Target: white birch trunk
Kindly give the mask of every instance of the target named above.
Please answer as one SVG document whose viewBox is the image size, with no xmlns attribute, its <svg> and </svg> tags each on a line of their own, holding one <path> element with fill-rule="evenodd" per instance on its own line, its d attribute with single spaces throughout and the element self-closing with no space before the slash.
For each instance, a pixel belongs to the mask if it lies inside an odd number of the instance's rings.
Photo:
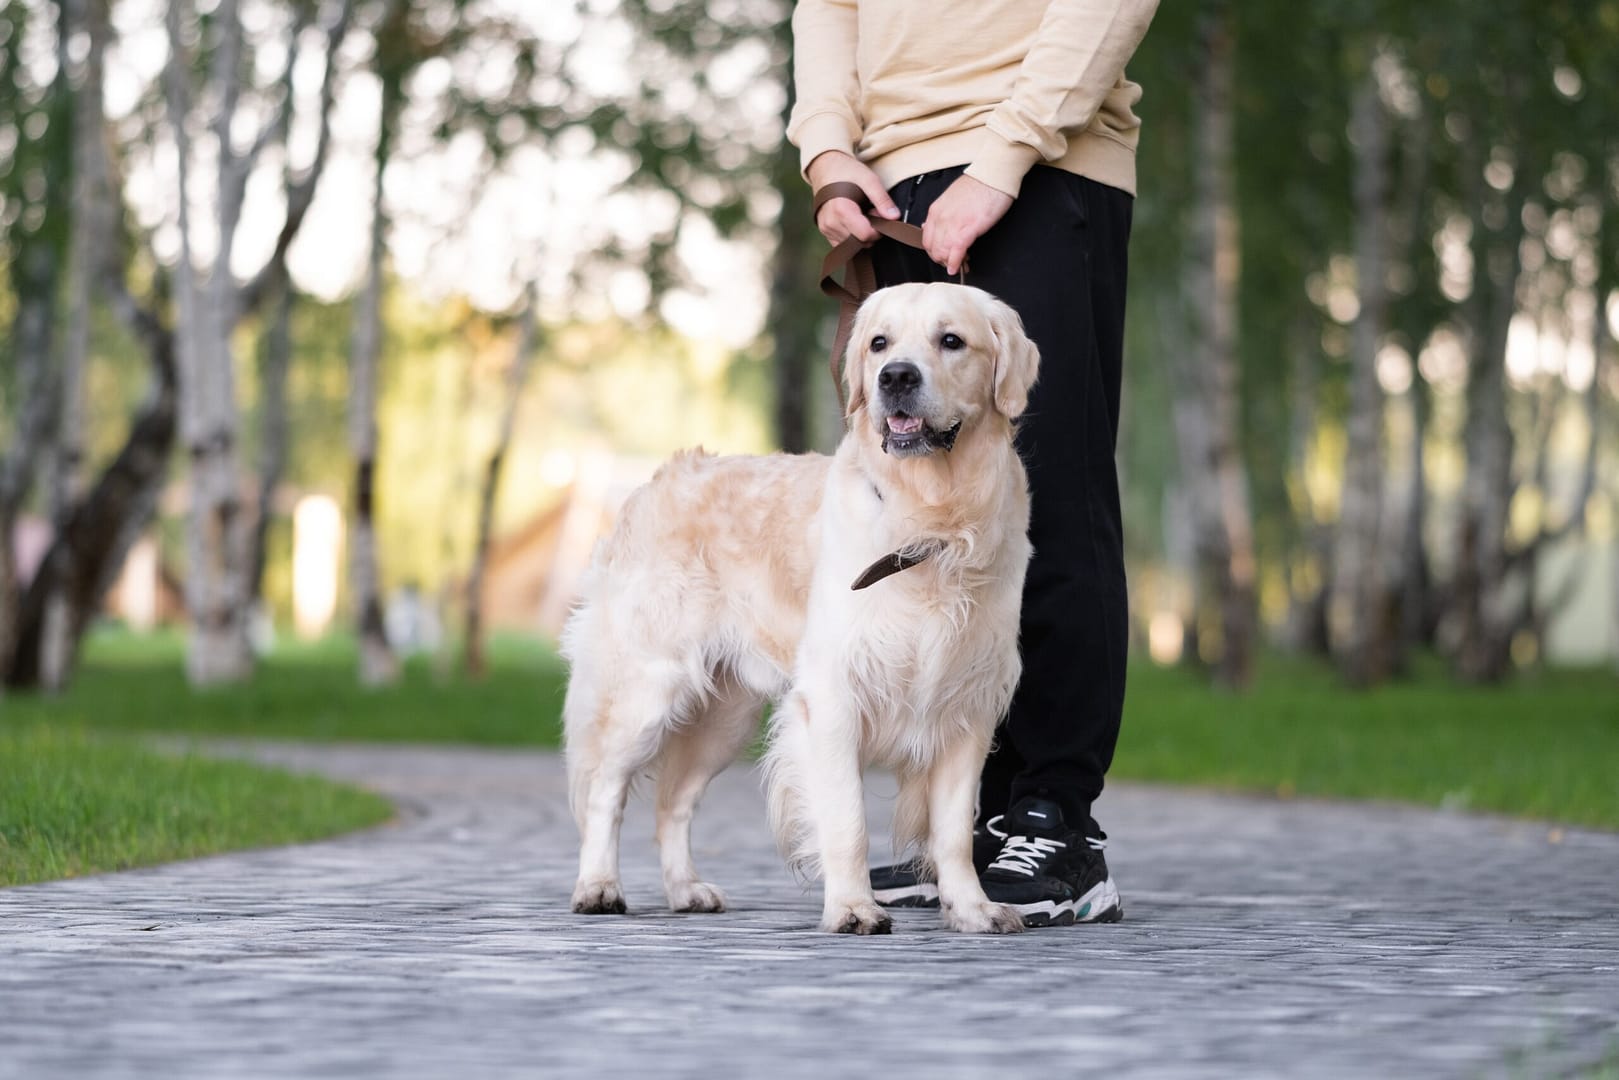
<svg viewBox="0 0 1619 1080">
<path fill-rule="evenodd" d="M 74 0 L 63 7 L 68 32 L 84 31 L 89 46 L 78 68 L 74 108 L 74 167 L 67 298 L 68 306 L 59 370 L 57 427 L 49 487 L 50 516 L 58 533 L 85 491 L 86 380 L 96 276 L 99 272 L 103 237 L 110 231 L 107 211 L 112 198 L 103 149 L 103 63 L 110 32 L 104 0 Z M 76 629 L 90 613 L 76 611 L 73 561 L 61 559 L 52 576 L 52 589 L 46 603 L 40 661 L 41 687 L 54 693 L 64 688 L 74 665 L 78 637 Z"/>
<path fill-rule="evenodd" d="M 247 632 L 252 594 L 249 524 L 242 512 L 239 458 L 240 413 L 235 397 L 232 333 L 245 311 L 256 308 L 283 270 L 286 251 L 301 225 L 325 163 L 337 52 L 347 33 L 353 3 L 344 0 L 327 34 L 326 65 L 320 96 L 319 136 L 314 160 L 289 193 L 287 215 L 271 259 L 245 287 L 232 277 L 231 260 L 248 179 L 264 147 L 284 130 L 291 101 L 291 69 L 299 52 L 290 47 L 283 83 L 288 92 L 249 146 L 239 149 L 232 140 L 243 79 L 243 33 L 238 0 L 218 0 L 211 23 L 214 37 L 208 92 L 198 97 L 214 105 L 209 120 L 217 161 L 212 195 L 218 247 L 207 279 L 198 281 L 189 203 L 192 95 L 178 3 L 165 6 L 171 53 L 165 78 L 168 113 L 179 161 L 181 258 L 175 272 L 176 341 L 181 379 L 181 438 L 190 463 L 191 504 L 187 525 L 187 605 L 193 627 L 186 668 L 193 684 L 203 685 L 241 680 L 251 674 L 254 662 Z M 294 18 L 294 36 L 304 28 L 305 16 Z"/>
<path fill-rule="evenodd" d="M 1234 687 L 1246 685 L 1250 677 L 1255 634 L 1255 564 L 1248 483 L 1238 436 L 1237 291 L 1240 278 L 1240 247 L 1234 192 L 1233 40 L 1229 10 L 1224 0 L 1212 0 L 1201 15 L 1196 162 L 1194 168 L 1193 252 L 1189 277 L 1197 327 L 1194 348 L 1187 351 L 1195 369 L 1185 385 L 1202 391 L 1176 412 L 1192 425 L 1186 450 L 1194 459 L 1194 472 L 1186 479 L 1201 500 L 1199 549 L 1204 581 L 1201 602 L 1214 604 L 1219 640 L 1214 671 L 1217 683 Z"/>
<path fill-rule="evenodd" d="M 382 342 L 381 304 L 384 287 L 384 252 L 388 219 L 384 202 L 384 179 L 397 112 L 398 86 L 385 79 L 379 118 L 367 278 L 357 302 L 351 349 L 348 423 L 350 446 L 355 462 L 355 483 L 351 540 L 351 584 L 359 649 L 359 679 L 363 685 L 382 685 L 396 680 L 399 665 L 386 636 L 380 592 L 380 573 L 375 517 L 375 465 L 378 437 L 376 415 L 378 368 Z"/>
<path fill-rule="evenodd" d="M 255 614 L 264 610 L 263 582 L 267 559 L 268 535 L 287 454 L 288 428 L 286 385 L 292 350 L 291 321 L 296 295 L 286 267 L 286 251 L 274 252 L 262 272 L 275 306 L 266 332 L 259 372 L 259 452 L 257 501 L 248 533 L 246 563 L 248 604 Z M 298 197 L 298 186 L 288 155 L 295 86 L 293 81 L 309 12 L 301 9 L 293 24 L 288 58 L 281 85 L 284 98 L 277 123 L 265 129 L 265 137 L 280 144 L 283 152 L 282 189 L 290 213 Z"/>
<path fill-rule="evenodd" d="M 485 670 L 483 612 L 483 593 L 488 555 L 492 540 L 494 505 L 506 457 L 513 437 L 517 413 L 538 344 L 537 291 L 530 285 L 516 352 L 507 373 L 505 398 L 496 442 L 486 467 L 480 496 L 474 557 L 467 584 L 464 660 L 465 671 L 474 676 L 481 676 Z"/>
<path fill-rule="evenodd" d="M 1510 190 L 1501 199 L 1504 212 L 1499 230 L 1488 227 L 1485 201 L 1498 198 L 1486 190 L 1476 161 L 1468 177 L 1473 197 L 1474 288 L 1468 303 L 1470 354 L 1466 430 L 1467 467 L 1453 596 L 1456 671 L 1465 681 L 1490 682 L 1506 674 L 1510 647 L 1505 591 L 1508 570 L 1506 535 L 1512 488 L 1513 435 L 1506 411 L 1505 362 L 1509 325 L 1516 308 L 1521 265 L 1522 209 L 1529 186 L 1525 164 L 1520 163 Z"/>
<path fill-rule="evenodd" d="M 282 277 L 266 337 L 259 379 L 260 417 L 257 503 L 249 538 L 247 559 L 249 603 L 261 607 L 263 578 L 266 565 L 269 527 L 273 516 L 275 493 L 281 482 L 287 454 L 288 426 L 286 387 L 291 355 L 291 316 L 295 301 L 291 282 Z"/>
<path fill-rule="evenodd" d="M 211 90 L 220 99 L 211 119 L 217 162 L 214 208 L 218 245 L 210 273 L 199 283 L 195 266 L 189 203 L 191 94 L 177 3 L 166 6 L 170 46 L 168 81 L 170 122 L 179 159 L 181 256 L 176 278 L 181 366 L 181 438 L 190 463 L 190 505 L 187 526 L 187 605 L 192 624 L 187 659 L 187 676 L 195 686 L 241 681 L 252 674 L 253 662 L 247 632 L 245 556 L 237 446 L 240 418 L 235 400 L 230 337 L 236 321 L 238 299 L 229 267 L 241 205 L 233 178 L 242 165 L 229 138 L 237 103 L 242 29 L 236 0 L 221 0 L 215 10 Z"/>
<path fill-rule="evenodd" d="M 1383 399 L 1377 371 L 1377 354 L 1387 327 L 1388 172 L 1389 118 L 1381 100 L 1375 63 L 1369 63 L 1353 101 L 1351 127 L 1354 158 L 1355 257 L 1360 309 L 1352 328 L 1349 414 L 1339 518 L 1335 538 L 1328 615 L 1329 644 L 1340 672 L 1351 686 L 1367 686 L 1384 677 L 1388 651 L 1379 640 L 1379 614 L 1384 588 L 1379 556 L 1382 476 Z"/>
</svg>

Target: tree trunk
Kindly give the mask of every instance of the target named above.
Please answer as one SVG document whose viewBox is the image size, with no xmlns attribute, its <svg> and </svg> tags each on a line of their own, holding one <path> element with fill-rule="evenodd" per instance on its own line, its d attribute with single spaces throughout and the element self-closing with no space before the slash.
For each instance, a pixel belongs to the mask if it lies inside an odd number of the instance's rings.
<svg viewBox="0 0 1619 1080">
<path fill-rule="evenodd" d="M 769 316 L 774 359 L 774 415 L 777 440 L 782 449 L 794 453 L 810 450 L 816 441 L 812 420 L 817 374 L 820 370 L 819 330 L 832 305 L 819 292 L 817 276 L 818 255 L 825 250 L 824 240 L 816 230 L 810 210 L 812 196 L 800 173 L 798 149 L 782 137 L 771 177 L 781 200 L 777 245 L 773 256 Z M 782 116 L 784 126 L 792 105 L 791 84 Z"/>
<path fill-rule="evenodd" d="M 103 71 L 105 50 L 110 34 L 105 0 L 74 0 L 64 6 L 67 34 L 83 30 L 88 46 L 79 70 L 74 106 L 72 206 L 69 256 L 68 307 L 59 372 L 57 421 L 49 484 L 50 517 L 58 534 L 85 492 L 85 396 L 95 284 L 100 269 L 103 238 L 112 232 L 106 219 L 111 194 L 103 151 Z M 52 693 L 62 690 L 73 667 L 78 639 L 75 628 L 83 625 L 93 613 L 74 610 L 75 599 L 82 591 L 72 579 L 77 567 L 65 558 L 51 567 L 42 649 L 41 684 Z M 99 596 L 89 598 L 93 606 L 99 603 Z"/>
<path fill-rule="evenodd" d="M 125 305 L 138 321 L 154 371 L 154 392 L 133 423 L 126 442 L 83 499 L 74 506 L 44 559 L 48 563 L 70 563 L 74 568 L 68 608 L 78 619 L 70 628 L 74 643 L 81 638 L 98 601 L 115 579 L 129 548 L 150 521 L 165 477 L 175 433 L 178 392 L 173 338 L 154 319 Z M 40 573 L 20 599 L 16 645 L 5 674 L 6 685 L 19 689 L 39 686 L 50 578 Z"/>
<path fill-rule="evenodd" d="M 1407 405 L 1410 421 L 1410 440 L 1407 465 L 1409 482 L 1398 516 L 1398 529 L 1393 537 L 1400 555 L 1397 577 L 1389 592 L 1393 609 L 1398 614 L 1397 641 L 1390 663 L 1391 674 L 1403 674 L 1407 671 L 1411 654 L 1420 647 L 1431 642 L 1432 630 L 1430 611 L 1431 579 L 1424 537 L 1427 501 L 1425 441 L 1427 408 L 1423 398 L 1424 389 L 1418 376 L 1414 375 Z"/>
<path fill-rule="evenodd" d="M 268 295 L 272 295 L 276 306 L 266 333 L 259 366 L 260 440 L 257 500 L 247 541 L 247 594 L 252 610 L 264 610 L 263 589 L 269 529 L 274 515 L 274 501 L 285 467 L 288 438 L 286 385 L 291 356 L 291 320 L 296 297 L 286 267 L 286 249 L 276 249 L 261 274 Z M 301 38 L 307 25 L 307 13 L 302 9 L 292 28 L 289 56 L 282 80 L 283 103 L 276 126 L 267 129 L 286 155 L 290 154 L 291 105 L 295 92 L 294 77 Z M 282 190 L 290 211 L 296 204 L 299 188 L 289 160 L 283 159 Z"/>
<path fill-rule="evenodd" d="M 513 436 L 518 408 L 538 344 L 537 295 L 531 284 L 522 320 L 522 326 L 515 355 L 508 371 L 505 400 L 496 442 L 486 467 L 480 494 L 474 555 L 467 586 L 463 667 L 472 677 L 482 677 L 486 670 L 483 618 L 483 595 L 488 555 L 492 539 L 494 505 L 506 456 Z"/>
<path fill-rule="evenodd" d="M 1513 437 L 1506 412 L 1505 361 L 1509 326 L 1516 307 L 1517 285 L 1521 267 L 1522 211 L 1528 187 L 1528 162 L 1519 162 L 1512 186 L 1504 200 L 1501 228 L 1493 230 L 1487 225 L 1486 196 L 1479 163 L 1474 161 L 1468 179 L 1472 192 L 1474 279 L 1468 310 L 1471 349 L 1466 427 L 1467 468 L 1452 601 L 1455 637 L 1454 667 L 1459 677 L 1468 682 L 1493 682 L 1506 674 L 1510 660 L 1510 641 L 1505 625 L 1503 594 L 1508 570 L 1505 547 L 1512 482 Z"/>
<path fill-rule="evenodd" d="M 1377 354 L 1387 327 L 1388 169 L 1389 119 L 1381 101 L 1375 63 L 1369 63 L 1352 105 L 1351 136 L 1355 160 L 1353 183 L 1357 284 L 1360 308 L 1352 329 L 1350 395 L 1343 487 L 1333 553 L 1333 569 L 1328 614 L 1329 643 L 1340 673 L 1351 686 L 1366 687 L 1386 677 L 1388 656 L 1380 631 L 1384 584 L 1379 552 L 1382 475 L 1383 400 L 1377 372 Z"/>
<path fill-rule="evenodd" d="M 1197 144 L 1194 163 L 1193 252 L 1188 275 L 1197 328 L 1195 346 L 1185 358 L 1195 366 L 1181 378 L 1181 398 L 1176 408 L 1178 434 L 1185 438 L 1181 455 L 1192 468 L 1185 481 L 1199 503 L 1199 606 L 1212 605 L 1213 619 L 1199 615 L 1199 630 L 1217 628 L 1217 641 L 1204 637 L 1199 643 L 1211 661 L 1215 682 L 1230 688 L 1244 687 L 1250 680 L 1256 627 L 1255 571 L 1249 491 L 1238 435 L 1238 368 L 1235 350 L 1240 253 L 1234 193 L 1233 34 L 1226 0 L 1212 0 L 1204 6 L 1199 28 Z"/>
<path fill-rule="evenodd" d="M 239 418 L 234 398 L 230 334 L 235 322 L 237 299 L 229 266 L 240 202 L 231 197 L 231 175 L 238 165 L 230 142 L 241 34 L 236 0 L 220 0 L 214 17 L 213 91 L 221 98 L 212 120 L 218 158 L 216 216 L 218 249 L 209 278 L 199 283 L 195 268 L 189 203 L 191 90 L 188 59 L 177 4 L 168 4 L 166 18 L 171 53 L 165 77 L 169 118 L 178 162 L 180 252 L 174 275 L 179 355 L 181 436 L 190 466 L 186 588 L 187 606 L 192 625 L 187 657 L 187 677 L 196 687 L 240 681 L 251 675 L 253 663 L 247 636 L 245 570 L 237 453 Z"/>
<path fill-rule="evenodd" d="M 180 198 L 180 255 L 175 275 L 181 384 L 181 432 L 190 464 L 191 503 L 187 529 L 187 605 L 193 625 L 186 670 L 195 686 L 238 681 L 252 674 L 253 657 L 248 634 L 250 588 L 249 531 L 242 512 L 238 450 L 240 415 L 235 399 L 231 335 L 243 315 L 257 308 L 283 271 L 285 254 L 300 228 L 325 162 L 337 54 L 346 36 L 353 3 L 344 0 L 328 33 L 315 158 L 288 194 L 287 214 L 269 261 L 245 287 L 231 275 L 231 257 L 249 176 L 262 150 L 282 131 L 292 104 L 289 91 L 244 150 L 236 146 L 232 135 L 246 118 L 238 114 L 243 61 L 239 0 L 219 0 L 208 23 L 212 36 L 207 93 L 200 96 L 214 107 L 210 119 L 216 161 L 214 204 L 218 250 L 206 282 L 196 280 L 188 200 Z M 165 13 L 171 53 L 165 77 L 167 106 L 179 161 L 179 190 L 187 192 L 191 153 L 189 129 L 192 101 L 188 58 L 177 4 L 168 4 Z M 290 88 L 304 17 L 297 17 L 282 82 Z"/>
<path fill-rule="evenodd" d="M 295 299 L 291 284 L 284 273 L 278 277 L 275 308 L 264 343 L 259 375 L 260 407 L 260 444 L 257 499 L 247 550 L 248 594 L 253 605 L 262 607 L 269 527 L 273 519 L 275 494 L 284 473 L 288 440 L 286 386 L 291 354 L 290 322 Z"/>
<path fill-rule="evenodd" d="M 348 423 L 350 444 L 355 463 L 353 519 L 351 526 L 351 586 L 359 648 L 359 680 L 366 686 L 388 684 L 398 677 L 398 663 L 386 637 L 380 590 L 375 514 L 375 463 L 378 439 L 376 409 L 379 358 L 382 342 L 381 304 L 384 287 L 384 251 L 388 221 L 384 199 L 384 179 L 403 91 L 397 79 L 384 75 L 375 166 L 367 278 L 357 303 L 351 349 Z"/>
<path fill-rule="evenodd" d="M 1310 454 L 1318 423 L 1320 371 L 1319 331 L 1313 315 L 1296 321 L 1291 334 L 1289 460 L 1289 471 L 1297 505 L 1299 532 L 1289 572 L 1289 610 L 1285 635 L 1288 647 L 1299 653 L 1325 657 L 1327 651 L 1325 607 L 1329 589 L 1325 576 L 1330 565 L 1330 532 L 1324 524 L 1309 485 Z"/>
<path fill-rule="evenodd" d="M 24 633 L 14 542 L 19 512 L 33 485 L 35 466 L 49 438 L 54 400 L 52 377 L 48 361 L 53 321 L 51 299 L 54 292 L 55 254 L 38 243 L 24 247 L 19 264 L 18 307 L 13 326 L 13 344 L 20 395 L 19 413 L 3 465 L 0 469 L 0 666 L 9 667 L 19 638 Z"/>
<path fill-rule="evenodd" d="M 57 69 L 46 95 L 35 103 L 18 109 L 29 121 L 46 120 L 42 143 L 31 148 L 44 182 L 36 196 L 24 186 L 19 197 L 28 206 L 6 233 L 15 306 L 9 351 L 15 365 L 20 399 L 4 465 L 0 469 L 0 612 L 0 660 L 8 663 L 14 649 L 31 630 L 24 626 L 13 538 L 18 516 L 37 479 L 41 462 L 51 450 L 57 416 L 57 378 L 51 360 L 55 350 L 58 294 L 65 256 L 63 237 L 72 211 L 68 194 L 71 186 L 73 143 L 70 132 L 76 100 L 72 92 L 65 33 L 58 35 Z M 21 91 L 16 72 L 6 70 L 6 92 Z M 41 562 L 35 581 L 48 571 Z M 58 9 L 64 22 L 70 17 Z"/>
</svg>

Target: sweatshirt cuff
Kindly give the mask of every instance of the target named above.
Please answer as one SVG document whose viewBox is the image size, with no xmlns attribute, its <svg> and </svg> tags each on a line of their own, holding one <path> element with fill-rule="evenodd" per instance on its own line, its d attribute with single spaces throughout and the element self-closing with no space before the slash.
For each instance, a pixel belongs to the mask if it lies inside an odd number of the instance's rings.
<svg viewBox="0 0 1619 1080">
<path fill-rule="evenodd" d="M 1023 178 L 1031 168 L 1042 160 L 1041 151 L 1025 143 L 1009 141 L 986 127 L 980 141 L 978 151 L 966 170 L 966 174 L 1014 198 L 1018 196 Z"/>
<path fill-rule="evenodd" d="M 813 160 L 821 154 L 830 151 L 838 151 L 854 156 L 855 133 L 849 121 L 842 115 L 832 112 L 824 112 L 809 116 L 801 122 L 793 133 L 793 139 L 800 151 L 800 169 L 806 180 L 808 167 Z"/>
</svg>

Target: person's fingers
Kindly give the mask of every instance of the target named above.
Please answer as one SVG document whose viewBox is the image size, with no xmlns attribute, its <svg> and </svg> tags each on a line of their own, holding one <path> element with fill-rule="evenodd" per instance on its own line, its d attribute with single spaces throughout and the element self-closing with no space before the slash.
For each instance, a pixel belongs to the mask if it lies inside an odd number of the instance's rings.
<svg viewBox="0 0 1619 1080">
<path fill-rule="evenodd" d="M 837 218 L 830 203 L 821 207 L 816 216 L 816 224 L 818 229 L 831 246 L 836 246 L 847 235 Z"/>
<path fill-rule="evenodd" d="M 876 235 L 866 216 L 852 200 L 839 199 L 833 201 L 838 224 L 844 237 L 852 236 L 864 243 L 874 240 Z"/>
<path fill-rule="evenodd" d="M 877 235 L 866 216 L 853 201 L 845 198 L 838 198 L 827 201 L 817 215 L 817 227 L 834 247 L 852 235 L 864 243 L 875 241 Z"/>
<path fill-rule="evenodd" d="M 923 224 L 923 249 L 930 259 L 936 262 L 940 261 L 943 253 L 943 247 L 940 241 L 941 229 L 931 215 Z"/>
<path fill-rule="evenodd" d="M 851 211 L 844 216 L 844 222 L 846 234 L 854 237 L 865 244 L 869 244 L 877 239 L 877 232 L 863 213 Z"/>
<path fill-rule="evenodd" d="M 900 212 L 877 175 L 868 169 L 860 185 L 870 201 L 874 210 L 878 215 L 888 219 L 899 219 Z"/>
<path fill-rule="evenodd" d="M 966 249 L 970 242 L 965 229 L 949 218 L 948 213 L 937 221 L 931 212 L 928 220 L 924 223 L 923 245 L 928 256 L 936 263 L 946 268 L 949 273 L 956 274 L 964 258 Z"/>
</svg>

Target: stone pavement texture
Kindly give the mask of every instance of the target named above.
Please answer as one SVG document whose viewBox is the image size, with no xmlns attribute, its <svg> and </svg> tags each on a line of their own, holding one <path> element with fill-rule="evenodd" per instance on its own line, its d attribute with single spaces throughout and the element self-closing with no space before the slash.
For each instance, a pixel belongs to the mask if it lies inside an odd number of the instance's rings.
<svg viewBox="0 0 1619 1080">
<path fill-rule="evenodd" d="M 699 869 L 730 891 L 731 913 L 676 916 L 664 912 L 646 804 L 636 802 L 626 833 L 627 918 L 569 914 L 574 836 L 558 759 L 536 752 L 265 745 L 230 750 L 358 781 L 396 798 L 398 823 L 334 841 L 0 892 L 0 1077 L 466 1076 L 534 1075 L 759 1077 L 924 1076 L 1358 1077 L 1583 1075 L 1619 1064 L 1619 836 L 1397 808 L 1253 799 L 1118 784 L 1099 806 L 1128 908 L 1123 924 L 1042 930 L 1011 938 L 966 938 L 936 929 L 934 912 L 899 912 L 893 937 L 851 940 L 814 933 L 819 898 L 790 879 L 770 846 L 756 775 L 737 768 L 719 779 L 696 823 Z M 875 823 L 887 818 L 882 777 L 871 800 Z"/>
</svg>

